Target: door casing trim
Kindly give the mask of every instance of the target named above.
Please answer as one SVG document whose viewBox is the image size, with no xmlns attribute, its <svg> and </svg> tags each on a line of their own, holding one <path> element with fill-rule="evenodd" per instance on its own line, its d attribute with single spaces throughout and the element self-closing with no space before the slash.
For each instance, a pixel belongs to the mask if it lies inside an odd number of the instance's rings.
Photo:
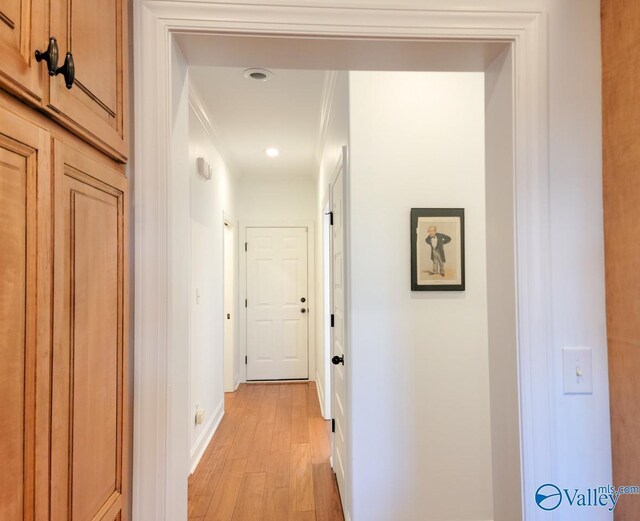
<svg viewBox="0 0 640 521">
<path fill-rule="evenodd" d="M 514 60 L 514 99 L 517 256 L 518 370 L 520 413 L 523 497 L 533 495 L 536 484 L 553 475 L 555 416 L 551 316 L 551 288 L 542 274 L 550 272 L 550 253 L 542 245 L 549 228 L 549 129 L 547 12 L 544 2 L 533 0 L 519 1 L 517 9 L 510 0 L 479 1 L 470 10 L 468 1 L 428 0 L 428 6 L 387 8 L 355 7 L 349 1 L 334 0 L 330 8 L 303 0 L 297 5 L 239 4 L 169 0 L 142 0 L 134 3 L 135 151 L 134 173 L 135 197 L 135 276 L 133 518 L 137 521 L 176 521 L 186 513 L 187 478 L 178 474 L 189 465 L 187 441 L 170 436 L 173 427 L 183 420 L 177 404 L 182 402 L 180 384 L 185 375 L 174 374 L 174 358 L 182 356 L 187 342 L 173 317 L 180 304 L 174 301 L 173 288 L 179 287 L 181 274 L 172 266 L 174 251 L 172 230 L 180 229 L 182 214 L 176 210 L 178 194 L 172 190 L 177 174 L 171 170 L 172 142 L 171 60 L 175 34 L 183 32 L 236 35 L 378 39 L 411 39 L 427 41 L 502 41 L 512 45 Z M 529 501 L 522 506 L 527 520 L 541 519 L 541 513 Z"/>
</svg>

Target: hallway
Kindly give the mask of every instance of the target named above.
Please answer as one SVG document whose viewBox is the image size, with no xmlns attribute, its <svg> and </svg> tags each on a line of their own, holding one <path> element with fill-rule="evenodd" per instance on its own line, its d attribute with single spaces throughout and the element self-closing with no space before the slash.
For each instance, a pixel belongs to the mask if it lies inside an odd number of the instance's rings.
<svg viewBox="0 0 640 521">
<path fill-rule="evenodd" d="M 189 479 L 189 521 L 195 521 L 260 521 L 343 521 L 339 497 L 330 463 L 330 424 L 321 417 L 315 382 L 289 384 L 242 384 L 235 393 L 225 393 L 225 415 L 193 475 Z"/>
</svg>

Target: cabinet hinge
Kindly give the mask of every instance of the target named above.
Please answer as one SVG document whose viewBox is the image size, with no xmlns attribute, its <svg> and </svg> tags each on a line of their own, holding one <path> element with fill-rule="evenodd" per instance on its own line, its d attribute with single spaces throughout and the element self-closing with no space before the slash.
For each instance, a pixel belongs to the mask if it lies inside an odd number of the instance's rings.
<svg viewBox="0 0 640 521">
<path fill-rule="evenodd" d="M 335 433 L 335 419 L 332 418 L 332 423 L 331 432 L 334 433 Z"/>
</svg>

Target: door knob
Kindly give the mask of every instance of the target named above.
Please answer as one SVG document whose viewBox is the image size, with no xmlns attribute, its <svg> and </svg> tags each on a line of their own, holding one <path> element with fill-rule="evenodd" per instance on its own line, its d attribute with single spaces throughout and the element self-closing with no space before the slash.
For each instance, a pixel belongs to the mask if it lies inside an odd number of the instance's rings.
<svg viewBox="0 0 640 521">
<path fill-rule="evenodd" d="M 340 364 L 344 365 L 344 355 L 340 356 L 336 355 L 337 356 L 333 356 L 331 361 L 334 365 L 338 365 Z"/>
<path fill-rule="evenodd" d="M 59 53 L 56 37 L 50 37 L 48 47 L 46 51 L 42 52 L 38 50 L 35 51 L 35 57 L 38 62 L 45 60 L 47 64 L 48 74 L 53 77 L 56 73 Z"/>
<path fill-rule="evenodd" d="M 71 89 L 74 83 L 75 75 L 75 69 L 74 60 L 71 52 L 67 52 L 63 66 L 60 67 L 55 70 L 55 75 L 62 74 L 65 80 L 65 84 L 67 89 Z"/>
<path fill-rule="evenodd" d="M 303 314 L 307 312 L 306 308 L 301 308 L 301 313 L 303 313 Z"/>
<path fill-rule="evenodd" d="M 306 298 L 304 297 L 303 297 L 300 299 L 302 303 L 305 303 L 306 302 Z"/>
</svg>

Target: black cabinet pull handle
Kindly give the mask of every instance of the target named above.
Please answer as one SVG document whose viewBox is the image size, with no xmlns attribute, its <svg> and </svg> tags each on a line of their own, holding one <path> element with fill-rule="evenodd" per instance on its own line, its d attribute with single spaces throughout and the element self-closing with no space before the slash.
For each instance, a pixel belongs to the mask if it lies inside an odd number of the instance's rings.
<svg viewBox="0 0 640 521">
<path fill-rule="evenodd" d="M 59 53 L 56 37 L 50 37 L 48 47 L 46 51 L 42 52 L 38 50 L 35 51 L 35 57 L 38 62 L 42 61 L 46 61 L 47 65 L 48 72 L 50 76 L 56 75 Z"/>
<path fill-rule="evenodd" d="M 56 69 L 55 74 L 57 75 L 62 74 L 65 80 L 65 84 L 67 89 L 71 89 L 73 85 L 75 77 L 75 67 L 73 57 L 71 52 L 67 52 L 63 66 Z"/>
<path fill-rule="evenodd" d="M 331 360 L 334 365 L 338 365 L 340 364 L 344 365 L 344 355 L 340 356 L 335 355 Z"/>
</svg>

